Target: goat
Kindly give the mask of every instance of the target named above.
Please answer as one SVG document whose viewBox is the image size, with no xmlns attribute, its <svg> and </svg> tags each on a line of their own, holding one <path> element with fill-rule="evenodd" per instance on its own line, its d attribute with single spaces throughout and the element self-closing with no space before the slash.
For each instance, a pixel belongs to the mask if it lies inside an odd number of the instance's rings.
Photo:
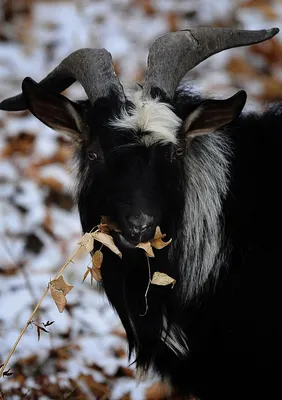
<svg viewBox="0 0 282 400">
<path fill-rule="evenodd" d="M 27 77 L 22 82 L 22 94 L 5 100 L 0 105 L 1 110 L 15 111 L 27 109 L 50 128 L 67 133 L 74 141 L 78 163 L 77 203 L 83 232 L 87 232 L 100 223 L 102 214 L 108 216 L 119 225 L 121 232 L 113 232 L 114 241 L 123 253 L 122 259 L 105 249 L 102 270 L 102 285 L 111 304 L 118 314 L 126 331 L 130 354 L 134 354 L 137 368 L 145 373 L 152 368 L 184 397 L 192 394 L 203 400 L 282 398 L 279 369 L 282 359 L 282 278 L 281 245 L 282 210 L 278 184 L 281 180 L 282 107 L 278 105 L 262 114 L 241 114 L 247 97 L 243 89 L 226 100 L 205 99 L 195 95 L 179 83 L 186 73 L 209 56 L 229 48 L 249 45 L 267 40 L 277 34 L 279 29 L 250 31 L 222 28 L 195 28 L 166 34 L 158 38 L 149 49 L 148 65 L 144 81 L 136 90 L 126 93 L 114 71 L 111 55 L 104 49 L 81 49 L 71 54 L 39 84 Z M 144 296 L 148 283 L 147 261 L 143 250 L 136 247 L 137 243 L 151 240 L 158 225 L 173 240 L 170 245 L 155 254 L 150 263 L 151 272 L 160 271 L 176 279 L 175 287 L 151 285 L 148 294 L 148 309 L 144 316 Z M 89 99 L 75 102 L 59 94 L 77 80 L 83 87 Z"/>
</svg>

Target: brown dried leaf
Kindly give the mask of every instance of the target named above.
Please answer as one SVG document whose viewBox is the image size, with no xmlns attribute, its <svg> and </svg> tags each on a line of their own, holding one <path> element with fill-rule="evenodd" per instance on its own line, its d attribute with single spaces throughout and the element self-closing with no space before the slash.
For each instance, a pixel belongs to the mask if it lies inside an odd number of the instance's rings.
<svg viewBox="0 0 282 400">
<path fill-rule="evenodd" d="M 63 192 L 63 184 L 52 177 L 38 177 L 38 181 L 39 185 L 44 186 L 48 186 L 48 187 L 56 192 Z"/>
<path fill-rule="evenodd" d="M 92 258 L 92 261 L 94 268 L 101 268 L 101 267 L 103 260 L 103 254 L 100 250 L 96 250 Z"/>
<path fill-rule="evenodd" d="M 107 234 L 111 233 L 110 232 L 110 230 L 107 224 L 103 223 L 102 223 L 98 225 L 98 227 L 100 231 L 101 232 Z"/>
<path fill-rule="evenodd" d="M 171 243 L 172 239 L 171 238 L 168 242 L 164 242 L 162 239 L 166 236 L 166 234 L 162 234 L 159 225 L 156 229 L 155 235 L 153 240 L 151 240 L 151 246 L 159 250 L 165 247 Z"/>
<path fill-rule="evenodd" d="M 67 303 L 66 296 L 65 298 L 66 294 L 74 287 L 71 285 L 67 284 L 64 280 L 63 276 L 61 275 L 60 277 L 49 282 L 50 293 L 58 308 L 59 312 L 63 312 L 64 309 Z"/>
<path fill-rule="evenodd" d="M 53 286 L 51 287 L 61 292 L 65 295 L 69 292 L 71 291 L 74 286 L 70 285 L 64 281 L 64 279 L 62 275 L 61 275 L 56 279 L 52 280 L 49 284 L 49 286 Z"/>
<path fill-rule="evenodd" d="M 33 149 L 35 141 L 35 135 L 31 133 L 23 132 L 21 132 L 21 133 L 8 139 L 8 142 L 6 146 L 3 150 L 2 155 L 3 158 L 7 158 L 16 153 L 23 155 L 27 155 L 31 153 Z"/>
<path fill-rule="evenodd" d="M 94 246 L 94 238 L 91 233 L 85 233 L 80 242 L 79 243 L 79 244 L 84 246 L 87 251 L 90 252 L 93 250 Z"/>
<path fill-rule="evenodd" d="M 255 68 L 247 62 L 245 58 L 237 56 L 235 56 L 231 58 L 226 67 L 228 72 L 232 74 L 236 77 L 238 77 L 238 75 L 248 78 L 255 76 L 256 72 Z"/>
<path fill-rule="evenodd" d="M 151 242 L 143 242 L 139 243 L 136 247 L 145 250 L 146 255 L 149 257 L 155 257 L 152 247 Z"/>
<path fill-rule="evenodd" d="M 102 278 L 100 269 L 96 268 L 92 268 L 91 271 L 91 277 L 92 277 L 98 282 L 102 281 Z"/>
<path fill-rule="evenodd" d="M 102 216 L 101 219 L 101 224 L 100 223 L 99 228 L 100 230 L 100 225 L 103 225 L 101 226 L 106 225 L 107 225 L 107 227 L 111 230 L 113 230 L 117 232 L 121 232 L 121 231 L 118 227 L 118 225 L 107 216 Z"/>
<path fill-rule="evenodd" d="M 167 246 L 172 242 L 172 239 L 170 239 L 170 240 L 166 242 L 162 241 L 162 239 L 160 238 L 158 239 L 153 239 L 151 242 L 152 247 L 153 247 L 159 250 L 162 249 Z"/>
<path fill-rule="evenodd" d="M 50 292 L 52 297 L 55 302 L 60 313 L 62 313 L 67 303 L 67 301 L 65 295 L 61 292 L 56 290 L 51 287 L 50 288 Z"/>
<path fill-rule="evenodd" d="M 109 396 L 109 390 L 107 385 L 96 382 L 90 374 L 88 375 L 80 374 L 77 379 L 79 383 L 80 382 L 82 381 L 88 388 L 91 392 L 91 393 L 95 395 L 100 397 L 108 394 Z M 108 398 L 108 395 L 107 397 L 104 398 Z"/>
<path fill-rule="evenodd" d="M 155 232 L 154 239 L 162 239 L 167 236 L 165 235 L 167 234 L 162 234 L 159 226 L 157 226 Z"/>
<path fill-rule="evenodd" d="M 172 287 L 174 287 L 176 280 L 173 278 L 172 278 L 166 274 L 161 272 L 155 272 L 153 275 L 151 283 L 152 284 L 158 285 L 165 286 L 172 284 Z"/>
<path fill-rule="evenodd" d="M 93 236 L 94 240 L 96 240 L 103 244 L 116 254 L 121 258 L 122 258 L 122 254 L 118 248 L 115 244 L 113 239 L 112 236 L 108 235 L 104 233 L 100 232 L 97 231 L 90 234 Z"/>
<path fill-rule="evenodd" d="M 83 277 L 82 284 L 84 282 L 91 270 L 91 268 L 87 267 L 87 269 Z"/>
</svg>

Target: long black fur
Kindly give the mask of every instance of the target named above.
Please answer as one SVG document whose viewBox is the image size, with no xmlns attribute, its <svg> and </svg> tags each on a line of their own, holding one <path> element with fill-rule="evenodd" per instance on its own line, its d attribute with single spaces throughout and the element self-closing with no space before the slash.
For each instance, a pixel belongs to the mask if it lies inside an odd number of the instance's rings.
<svg viewBox="0 0 282 400">
<path fill-rule="evenodd" d="M 105 248 L 102 272 L 104 290 L 113 307 L 117 311 L 126 331 L 130 350 L 136 358 L 136 365 L 146 371 L 151 366 L 185 397 L 192 394 L 204 400 L 281 398 L 280 375 L 282 356 L 282 280 L 281 239 L 282 213 L 280 187 L 281 178 L 282 118 L 282 106 L 277 106 L 261 115 L 252 114 L 241 116 L 226 127 L 220 134 L 226 137 L 229 146 L 230 178 L 227 195 L 222 201 L 221 225 L 224 238 L 224 254 L 217 278 L 212 274 L 198 294 L 187 303 L 178 294 L 183 281 L 177 248 L 169 258 L 169 246 L 160 251 L 156 251 L 156 258 L 150 259 L 151 271 L 163 271 L 177 280 L 175 288 L 151 286 L 148 293 L 148 312 L 143 316 L 145 309 L 144 296 L 148 282 L 148 266 L 143 250 L 124 250 L 122 260 Z M 83 144 L 79 153 L 80 164 L 78 202 L 83 231 L 87 232 L 100 222 L 101 215 L 109 215 L 119 223 L 119 212 L 127 207 L 141 207 L 145 197 L 142 193 L 134 205 L 130 204 L 133 192 L 137 192 L 141 180 L 157 209 L 161 210 L 161 229 L 170 238 L 175 239 L 180 226 L 185 201 L 184 192 L 185 178 L 181 159 L 170 163 L 171 151 L 170 145 L 145 148 L 134 146 L 133 132 L 115 132 L 108 127 L 107 123 L 114 114 L 118 116 L 121 106 L 113 95 L 96 104 L 94 110 L 89 106 L 88 113 L 90 132 L 87 145 Z M 189 351 L 181 357 L 173 352 L 161 338 L 165 318 L 169 326 L 179 326 L 187 340 Z M 184 91 L 177 92 L 173 104 L 175 113 L 183 119 L 203 100 Z M 100 158 L 92 164 L 87 160 L 87 149 L 94 149 Z"/>
</svg>

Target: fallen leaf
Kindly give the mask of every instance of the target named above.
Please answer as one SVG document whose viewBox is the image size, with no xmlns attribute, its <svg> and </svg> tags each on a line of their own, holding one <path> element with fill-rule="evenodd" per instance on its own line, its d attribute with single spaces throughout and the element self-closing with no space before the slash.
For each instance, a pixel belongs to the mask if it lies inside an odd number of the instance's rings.
<svg viewBox="0 0 282 400">
<path fill-rule="evenodd" d="M 139 243 L 136 247 L 145 250 L 146 255 L 149 257 L 155 257 L 152 247 L 151 242 L 143 242 Z"/>
<path fill-rule="evenodd" d="M 80 242 L 79 243 L 79 244 L 84 246 L 87 251 L 90 252 L 93 250 L 94 244 L 94 238 L 91 233 L 85 233 Z"/>
<path fill-rule="evenodd" d="M 151 282 L 151 284 L 166 286 L 172 284 L 172 289 L 177 281 L 173 278 L 172 278 L 166 274 L 161 272 L 155 272 L 153 275 Z"/>
<path fill-rule="evenodd" d="M 40 176 L 37 178 L 39 185 L 48 187 L 54 191 L 59 193 L 63 192 L 63 184 L 56 179 L 52 177 L 42 177 Z"/>
<path fill-rule="evenodd" d="M 65 298 L 66 294 L 74 287 L 71 285 L 67 284 L 64 280 L 63 276 L 61 275 L 60 277 L 49 282 L 50 293 L 58 308 L 59 312 L 63 312 L 64 309 L 67 303 L 66 296 Z"/>
<path fill-rule="evenodd" d="M 94 240 L 96 240 L 103 244 L 116 254 L 121 258 L 122 258 L 122 254 L 118 248 L 115 244 L 113 239 L 112 236 L 106 234 L 98 231 L 91 233 L 92 237 L 93 235 Z"/>
<path fill-rule="evenodd" d="M 92 258 L 92 261 L 94 268 L 101 268 L 101 267 L 103 260 L 103 254 L 100 250 L 96 250 Z"/>
<path fill-rule="evenodd" d="M 7 143 L 3 150 L 1 154 L 3 158 L 7 158 L 16 153 L 23 155 L 28 155 L 33 151 L 35 140 L 35 135 L 31 133 L 23 132 L 22 132 L 17 135 L 9 138 L 8 139 Z"/>
</svg>

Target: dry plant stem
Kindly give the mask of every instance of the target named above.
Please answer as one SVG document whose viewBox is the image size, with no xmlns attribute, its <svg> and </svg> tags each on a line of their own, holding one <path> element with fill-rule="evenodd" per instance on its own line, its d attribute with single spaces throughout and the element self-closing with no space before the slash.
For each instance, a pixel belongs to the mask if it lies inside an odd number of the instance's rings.
<svg viewBox="0 0 282 400">
<path fill-rule="evenodd" d="M 49 285 L 44 292 L 42 296 L 36 306 L 28 320 L 26 324 L 22 330 L 19 336 L 11 350 L 8 355 L 0 371 L 0 378 L 3 377 L 3 374 L 8 364 L 10 359 L 17 347 L 17 346 L 21 339 L 34 317 L 44 299 L 48 293 L 49 289 Z M 75 256 L 80 250 L 82 246 L 81 244 L 78 248 L 68 260 L 56 275 L 54 279 L 56 279 L 62 274 L 65 269 L 72 261 L 72 260 Z"/>
<path fill-rule="evenodd" d="M 147 297 L 149 289 L 151 282 L 151 271 L 149 257 L 146 255 L 148 267 L 149 278 L 148 283 L 145 294 L 145 312 L 142 314 L 138 314 L 143 317 L 144 316 L 147 314 L 148 308 L 148 301 Z"/>
</svg>

